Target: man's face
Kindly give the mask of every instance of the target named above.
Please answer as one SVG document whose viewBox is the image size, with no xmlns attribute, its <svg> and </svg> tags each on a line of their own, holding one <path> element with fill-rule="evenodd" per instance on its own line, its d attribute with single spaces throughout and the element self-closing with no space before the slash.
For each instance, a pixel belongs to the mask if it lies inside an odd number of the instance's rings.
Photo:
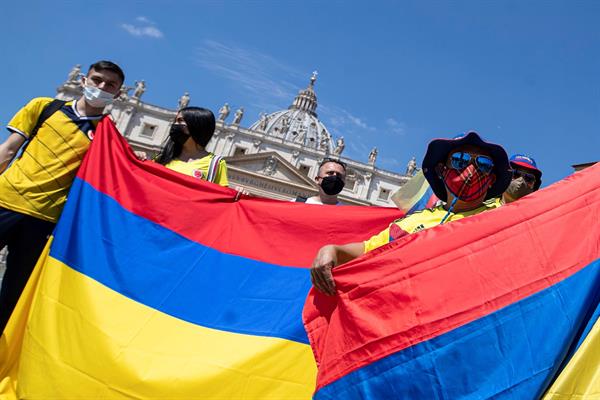
<svg viewBox="0 0 600 400">
<path fill-rule="evenodd" d="M 320 185 L 324 177 L 337 175 L 345 182 L 346 173 L 344 169 L 340 164 L 333 162 L 329 162 L 324 164 L 324 165 L 320 167 L 318 176 L 315 178 L 316 182 Z"/>
<path fill-rule="evenodd" d="M 446 162 L 446 167 L 450 168 L 454 167 L 452 160 L 453 156 L 457 153 L 464 153 L 469 155 L 463 158 L 469 158 L 473 161 L 470 162 L 476 166 L 481 172 L 485 174 L 490 173 L 483 171 L 479 164 L 483 164 L 483 162 L 478 161 L 478 156 L 482 156 L 492 160 L 490 153 L 485 149 L 472 145 L 463 145 L 454 149 L 448 154 Z M 482 157 L 481 161 L 484 160 Z M 493 167 L 493 160 L 492 165 Z"/>
<path fill-rule="evenodd" d="M 529 169 L 511 163 L 513 170 L 513 178 L 503 195 L 504 201 L 508 203 L 519 199 L 535 191 L 536 177 Z"/>
<path fill-rule="evenodd" d="M 82 84 L 98 88 L 99 89 L 112 94 L 116 97 L 118 97 L 122 83 L 123 83 L 120 78 L 117 74 L 109 70 L 104 70 L 98 71 L 93 69 L 88 72 L 87 76 L 82 79 Z"/>
<path fill-rule="evenodd" d="M 438 172 L 444 181 L 446 188 L 448 201 L 456 197 L 464 203 L 468 205 L 478 206 L 484 199 L 488 190 L 493 184 L 496 178 L 493 172 L 493 160 L 490 154 L 486 149 L 471 145 L 463 145 L 452 150 L 448 155 L 444 164 L 438 164 Z"/>
</svg>

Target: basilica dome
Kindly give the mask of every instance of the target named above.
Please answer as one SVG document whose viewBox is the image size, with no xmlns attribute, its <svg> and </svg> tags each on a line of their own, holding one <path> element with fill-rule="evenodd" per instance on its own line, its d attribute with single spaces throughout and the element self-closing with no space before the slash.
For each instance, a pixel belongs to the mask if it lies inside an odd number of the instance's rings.
<svg viewBox="0 0 600 400">
<path fill-rule="evenodd" d="M 331 135 L 323 124 L 317 117 L 316 111 L 317 105 L 317 97 L 314 91 L 314 86 L 316 79 L 316 73 L 313 73 L 309 85 L 306 89 L 300 91 L 289 108 L 269 114 L 263 114 L 260 119 L 251 126 L 250 129 L 262 132 L 268 135 L 280 138 L 288 142 L 297 143 L 309 148 L 323 151 L 327 153 L 333 152 L 334 147 Z"/>
</svg>

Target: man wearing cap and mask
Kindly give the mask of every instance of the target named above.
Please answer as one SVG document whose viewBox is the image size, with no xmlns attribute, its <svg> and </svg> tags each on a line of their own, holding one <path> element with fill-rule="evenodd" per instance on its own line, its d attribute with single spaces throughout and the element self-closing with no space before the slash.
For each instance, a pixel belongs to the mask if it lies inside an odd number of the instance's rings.
<svg viewBox="0 0 600 400">
<path fill-rule="evenodd" d="M 480 213 L 498 206 L 495 202 L 483 202 L 499 196 L 505 191 L 509 184 L 512 176 L 507 154 L 501 146 L 482 140 L 476 132 L 469 132 L 451 139 L 437 139 L 430 142 L 422 166 L 424 174 L 435 194 L 444 204 L 425 210 L 416 212 L 394 222 L 385 230 L 365 241 L 340 245 L 326 245 L 319 250 L 311 268 L 311 279 L 316 289 L 328 295 L 335 295 L 335 285 L 331 272 L 334 267 L 356 258 L 367 252 L 384 245 L 403 236 Z"/>
<path fill-rule="evenodd" d="M 91 65 L 86 75 L 81 78 L 82 96 L 76 100 L 67 102 L 45 97 L 34 98 L 16 113 L 7 126 L 10 134 L 4 143 L 0 144 L 0 248 L 8 247 L 6 269 L 0 292 L 0 332 L 2 331 L 39 256 L 61 212 L 71 185 L 84 156 L 90 145 L 97 123 L 103 116 L 104 109 L 118 97 L 125 75 L 119 66 L 109 61 L 100 61 Z M 12 162 L 20 148 L 21 156 Z"/>
<path fill-rule="evenodd" d="M 502 204 L 510 203 L 538 190 L 540 188 L 542 181 L 542 171 L 537 168 L 537 165 L 534 159 L 524 154 L 515 154 L 509 160 L 513 173 L 512 179 L 507 189 L 498 200 Z"/>
<path fill-rule="evenodd" d="M 307 198 L 297 197 L 296 202 L 304 202 L 308 204 L 329 205 L 339 205 L 338 195 L 342 190 L 345 184 L 346 170 L 346 164 L 340 161 L 332 158 L 325 158 L 320 164 L 315 181 L 319 187 L 319 191 L 318 195 Z"/>
</svg>

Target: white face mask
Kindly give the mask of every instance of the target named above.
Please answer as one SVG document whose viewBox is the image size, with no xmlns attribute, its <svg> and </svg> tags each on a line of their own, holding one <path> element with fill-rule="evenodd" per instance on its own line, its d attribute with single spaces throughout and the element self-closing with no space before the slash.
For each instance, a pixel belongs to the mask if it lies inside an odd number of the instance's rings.
<svg viewBox="0 0 600 400">
<path fill-rule="evenodd" d="M 84 85 L 83 90 L 84 97 L 86 102 L 91 106 L 97 108 L 102 108 L 110 104 L 114 101 L 114 95 L 110 93 L 104 91 L 96 87 Z"/>
</svg>

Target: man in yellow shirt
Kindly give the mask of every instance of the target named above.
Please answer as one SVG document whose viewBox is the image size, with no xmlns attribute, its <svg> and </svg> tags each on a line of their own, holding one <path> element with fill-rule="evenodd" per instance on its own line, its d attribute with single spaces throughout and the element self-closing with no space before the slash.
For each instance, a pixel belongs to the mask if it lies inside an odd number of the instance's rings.
<svg viewBox="0 0 600 400">
<path fill-rule="evenodd" d="M 358 242 L 339 245 L 327 245 L 321 248 L 314 259 L 311 270 L 311 280 L 316 289 L 328 295 L 335 295 L 335 285 L 332 275 L 332 268 L 356 258 L 367 252 L 407 235 L 445 223 L 464 218 L 497 207 L 494 203 L 484 204 L 485 200 L 494 198 L 503 193 L 510 183 L 512 174 L 506 152 L 501 146 L 482 140 L 476 132 L 470 132 L 452 139 L 436 139 L 430 143 L 422 164 L 424 174 L 436 196 L 446 204 L 411 214 L 394 222 L 380 233 L 363 242 Z"/>
<path fill-rule="evenodd" d="M 35 264 L 62 210 L 68 192 L 83 158 L 93 137 L 93 133 L 105 107 L 118 97 L 125 76 L 119 66 L 109 61 L 100 61 L 91 65 L 86 76 L 82 77 L 83 96 L 76 101 L 64 102 L 42 97 L 33 99 L 12 118 L 7 127 L 11 134 L 0 147 L 0 248 L 8 247 L 7 266 L 0 291 L 0 331 L 2 331 Z M 27 142 L 19 158 L 11 162 L 22 146 Z"/>
</svg>

